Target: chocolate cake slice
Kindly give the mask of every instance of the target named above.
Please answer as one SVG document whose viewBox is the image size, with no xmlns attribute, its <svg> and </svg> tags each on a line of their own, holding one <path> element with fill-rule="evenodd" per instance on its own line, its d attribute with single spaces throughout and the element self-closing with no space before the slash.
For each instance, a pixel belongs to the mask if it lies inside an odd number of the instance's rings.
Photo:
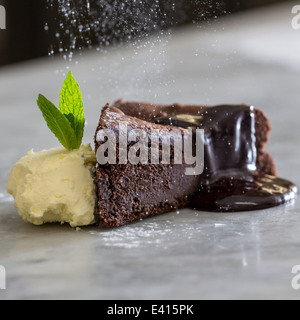
<svg viewBox="0 0 300 320">
<path fill-rule="evenodd" d="M 115 134 L 117 163 L 97 164 L 98 206 L 98 212 L 96 217 L 102 227 L 118 227 L 137 220 L 186 207 L 217 211 L 240 211 L 265 208 L 281 204 L 291 198 L 295 187 L 290 183 L 275 177 L 277 172 L 272 158 L 264 149 L 270 129 L 270 123 L 262 111 L 246 105 L 208 107 L 210 106 L 158 105 L 144 103 L 126 102 L 119 100 L 112 107 L 108 104 L 103 109 L 95 137 L 95 149 L 97 154 L 99 148 L 108 140 L 98 133 L 108 129 Z M 188 128 L 202 128 L 205 132 L 205 169 L 201 175 L 186 175 L 187 164 L 174 164 L 174 161 L 169 164 L 151 164 L 149 151 L 149 164 L 142 164 L 122 163 L 119 159 L 123 151 L 129 152 L 134 144 L 129 142 L 124 149 L 121 145 L 120 123 L 126 124 L 128 128 L 128 134 L 135 129 L 141 129 L 147 134 L 151 142 L 151 130 L 167 132 L 176 128 L 183 136 Z M 264 183 L 269 189 L 263 188 Z"/>
<path fill-rule="evenodd" d="M 189 204 L 191 196 L 197 191 L 199 184 L 199 176 L 189 176 L 185 175 L 186 165 L 142 164 L 135 165 L 130 163 L 125 164 L 114 164 L 98 165 L 97 172 L 97 176 L 99 203 L 99 217 L 101 226 L 106 227 L 113 227 L 120 226 L 139 219 L 171 211 L 177 208 L 181 208 L 185 207 Z M 159 125 L 126 115 L 119 109 L 115 107 L 111 107 L 107 105 L 103 110 L 95 138 L 96 148 L 96 153 L 101 143 L 97 139 L 97 133 L 103 129 L 112 129 L 119 140 L 119 122 L 127 122 L 129 129 L 143 129 L 150 133 L 151 129 L 166 130 L 165 126 Z M 120 153 L 119 144 L 117 144 L 117 153 Z M 172 127 L 167 127 L 167 130 L 172 130 Z M 183 134 L 185 129 L 180 129 Z"/>
</svg>

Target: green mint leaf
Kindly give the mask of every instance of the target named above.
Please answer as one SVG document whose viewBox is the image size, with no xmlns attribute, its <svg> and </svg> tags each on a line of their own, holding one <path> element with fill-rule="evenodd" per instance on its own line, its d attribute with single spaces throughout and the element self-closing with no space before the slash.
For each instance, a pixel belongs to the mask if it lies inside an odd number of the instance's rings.
<svg viewBox="0 0 300 320">
<path fill-rule="evenodd" d="M 81 144 L 81 140 L 78 145 L 78 140 L 72 127 L 70 122 L 66 116 L 51 102 L 42 95 L 40 94 L 38 98 L 37 103 L 49 128 L 55 135 L 61 143 L 67 150 L 71 150 L 78 149 Z"/>
<path fill-rule="evenodd" d="M 69 121 L 72 128 L 74 131 L 75 124 L 75 120 L 74 115 L 70 113 L 71 114 L 66 115 L 65 113 L 64 115 L 68 120 Z M 74 132 L 75 134 L 75 131 Z"/>
<path fill-rule="evenodd" d="M 67 76 L 63 84 L 62 90 L 60 94 L 59 109 L 65 116 L 68 120 L 75 133 L 76 138 L 79 145 L 81 145 L 83 136 L 85 123 L 83 102 L 81 92 L 78 84 L 75 80 L 73 76 L 71 70 Z"/>
</svg>

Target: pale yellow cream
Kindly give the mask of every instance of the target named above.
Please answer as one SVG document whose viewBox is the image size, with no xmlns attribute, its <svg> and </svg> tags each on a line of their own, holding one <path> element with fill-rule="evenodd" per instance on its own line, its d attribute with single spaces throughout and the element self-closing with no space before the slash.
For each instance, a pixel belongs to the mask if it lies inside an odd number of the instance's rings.
<svg viewBox="0 0 300 320">
<path fill-rule="evenodd" d="M 64 147 L 39 152 L 35 153 L 31 151 L 24 157 L 18 161 L 11 171 L 7 187 L 7 191 L 15 198 L 15 205 L 23 219 L 36 225 L 55 222 L 68 223 L 73 227 L 84 226 L 89 225 L 94 223 L 94 213 L 96 201 L 96 188 L 94 183 L 94 179 L 96 159 L 95 154 L 90 145 L 86 145 L 77 150 L 67 151 Z"/>
</svg>

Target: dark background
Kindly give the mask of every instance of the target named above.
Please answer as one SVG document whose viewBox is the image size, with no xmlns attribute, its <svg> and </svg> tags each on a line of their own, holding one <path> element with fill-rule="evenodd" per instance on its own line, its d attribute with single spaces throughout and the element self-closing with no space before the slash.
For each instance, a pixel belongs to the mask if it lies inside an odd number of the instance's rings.
<svg viewBox="0 0 300 320">
<path fill-rule="evenodd" d="M 86 6 L 87 0 L 69 0 L 70 4 L 78 11 L 77 21 L 68 27 L 71 32 L 67 34 L 61 25 L 65 26 L 71 22 L 59 13 L 57 0 L 0 0 L 0 5 L 4 6 L 6 10 L 7 26 L 6 30 L 0 30 L 0 66 L 47 55 L 53 50 L 54 53 L 68 51 L 70 42 L 78 30 L 78 24 L 83 25 L 85 30 L 77 40 L 75 49 L 80 49 L 87 46 L 97 45 L 104 46 L 126 39 L 154 32 L 158 30 L 188 23 L 206 21 L 225 14 L 231 14 L 243 10 L 282 1 L 283 0 L 225 0 L 221 1 L 209 0 L 165 0 L 157 1 L 158 7 L 154 15 L 149 15 L 154 2 L 143 0 L 140 5 L 135 4 L 130 0 L 125 1 L 113 0 L 90 0 L 91 12 L 87 15 Z M 95 29 L 89 28 L 91 21 L 106 21 L 105 27 L 100 25 Z M 101 2 L 111 5 L 113 10 L 107 13 Z M 59 43 L 55 35 L 59 32 Z M 48 31 L 44 31 L 46 21 Z M 126 6 L 121 7 L 122 3 Z"/>
</svg>

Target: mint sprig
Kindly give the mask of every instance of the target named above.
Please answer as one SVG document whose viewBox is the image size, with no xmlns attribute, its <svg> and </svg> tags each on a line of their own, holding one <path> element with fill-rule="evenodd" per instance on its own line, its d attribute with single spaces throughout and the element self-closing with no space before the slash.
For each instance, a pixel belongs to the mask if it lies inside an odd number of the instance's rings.
<svg viewBox="0 0 300 320">
<path fill-rule="evenodd" d="M 55 135 L 62 145 L 68 150 L 79 149 L 81 145 L 84 131 L 85 120 L 84 115 L 84 110 L 81 93 L 78 84 L 70 71 L 68 74 L 66 79 L 63 84 L 62 91 L 60 92 L 59 109 L 51 102 L 42 95 L 40 94 L 38 98 L 37 103 L 49 128 Z"/>
<path fill-rule="evenodd" d="M 82 141 L 85 123 L 84 112 L 82 97 L 80 89 L 78 84 L 75 80 L 71 72 L 69 72 L 65 81 L 64 81 L 62 90 L 60 94 L 59 106 L 59 110 L 66 116 L 70 123 L 73 129 L 78 140 Z"/>
</svg>

